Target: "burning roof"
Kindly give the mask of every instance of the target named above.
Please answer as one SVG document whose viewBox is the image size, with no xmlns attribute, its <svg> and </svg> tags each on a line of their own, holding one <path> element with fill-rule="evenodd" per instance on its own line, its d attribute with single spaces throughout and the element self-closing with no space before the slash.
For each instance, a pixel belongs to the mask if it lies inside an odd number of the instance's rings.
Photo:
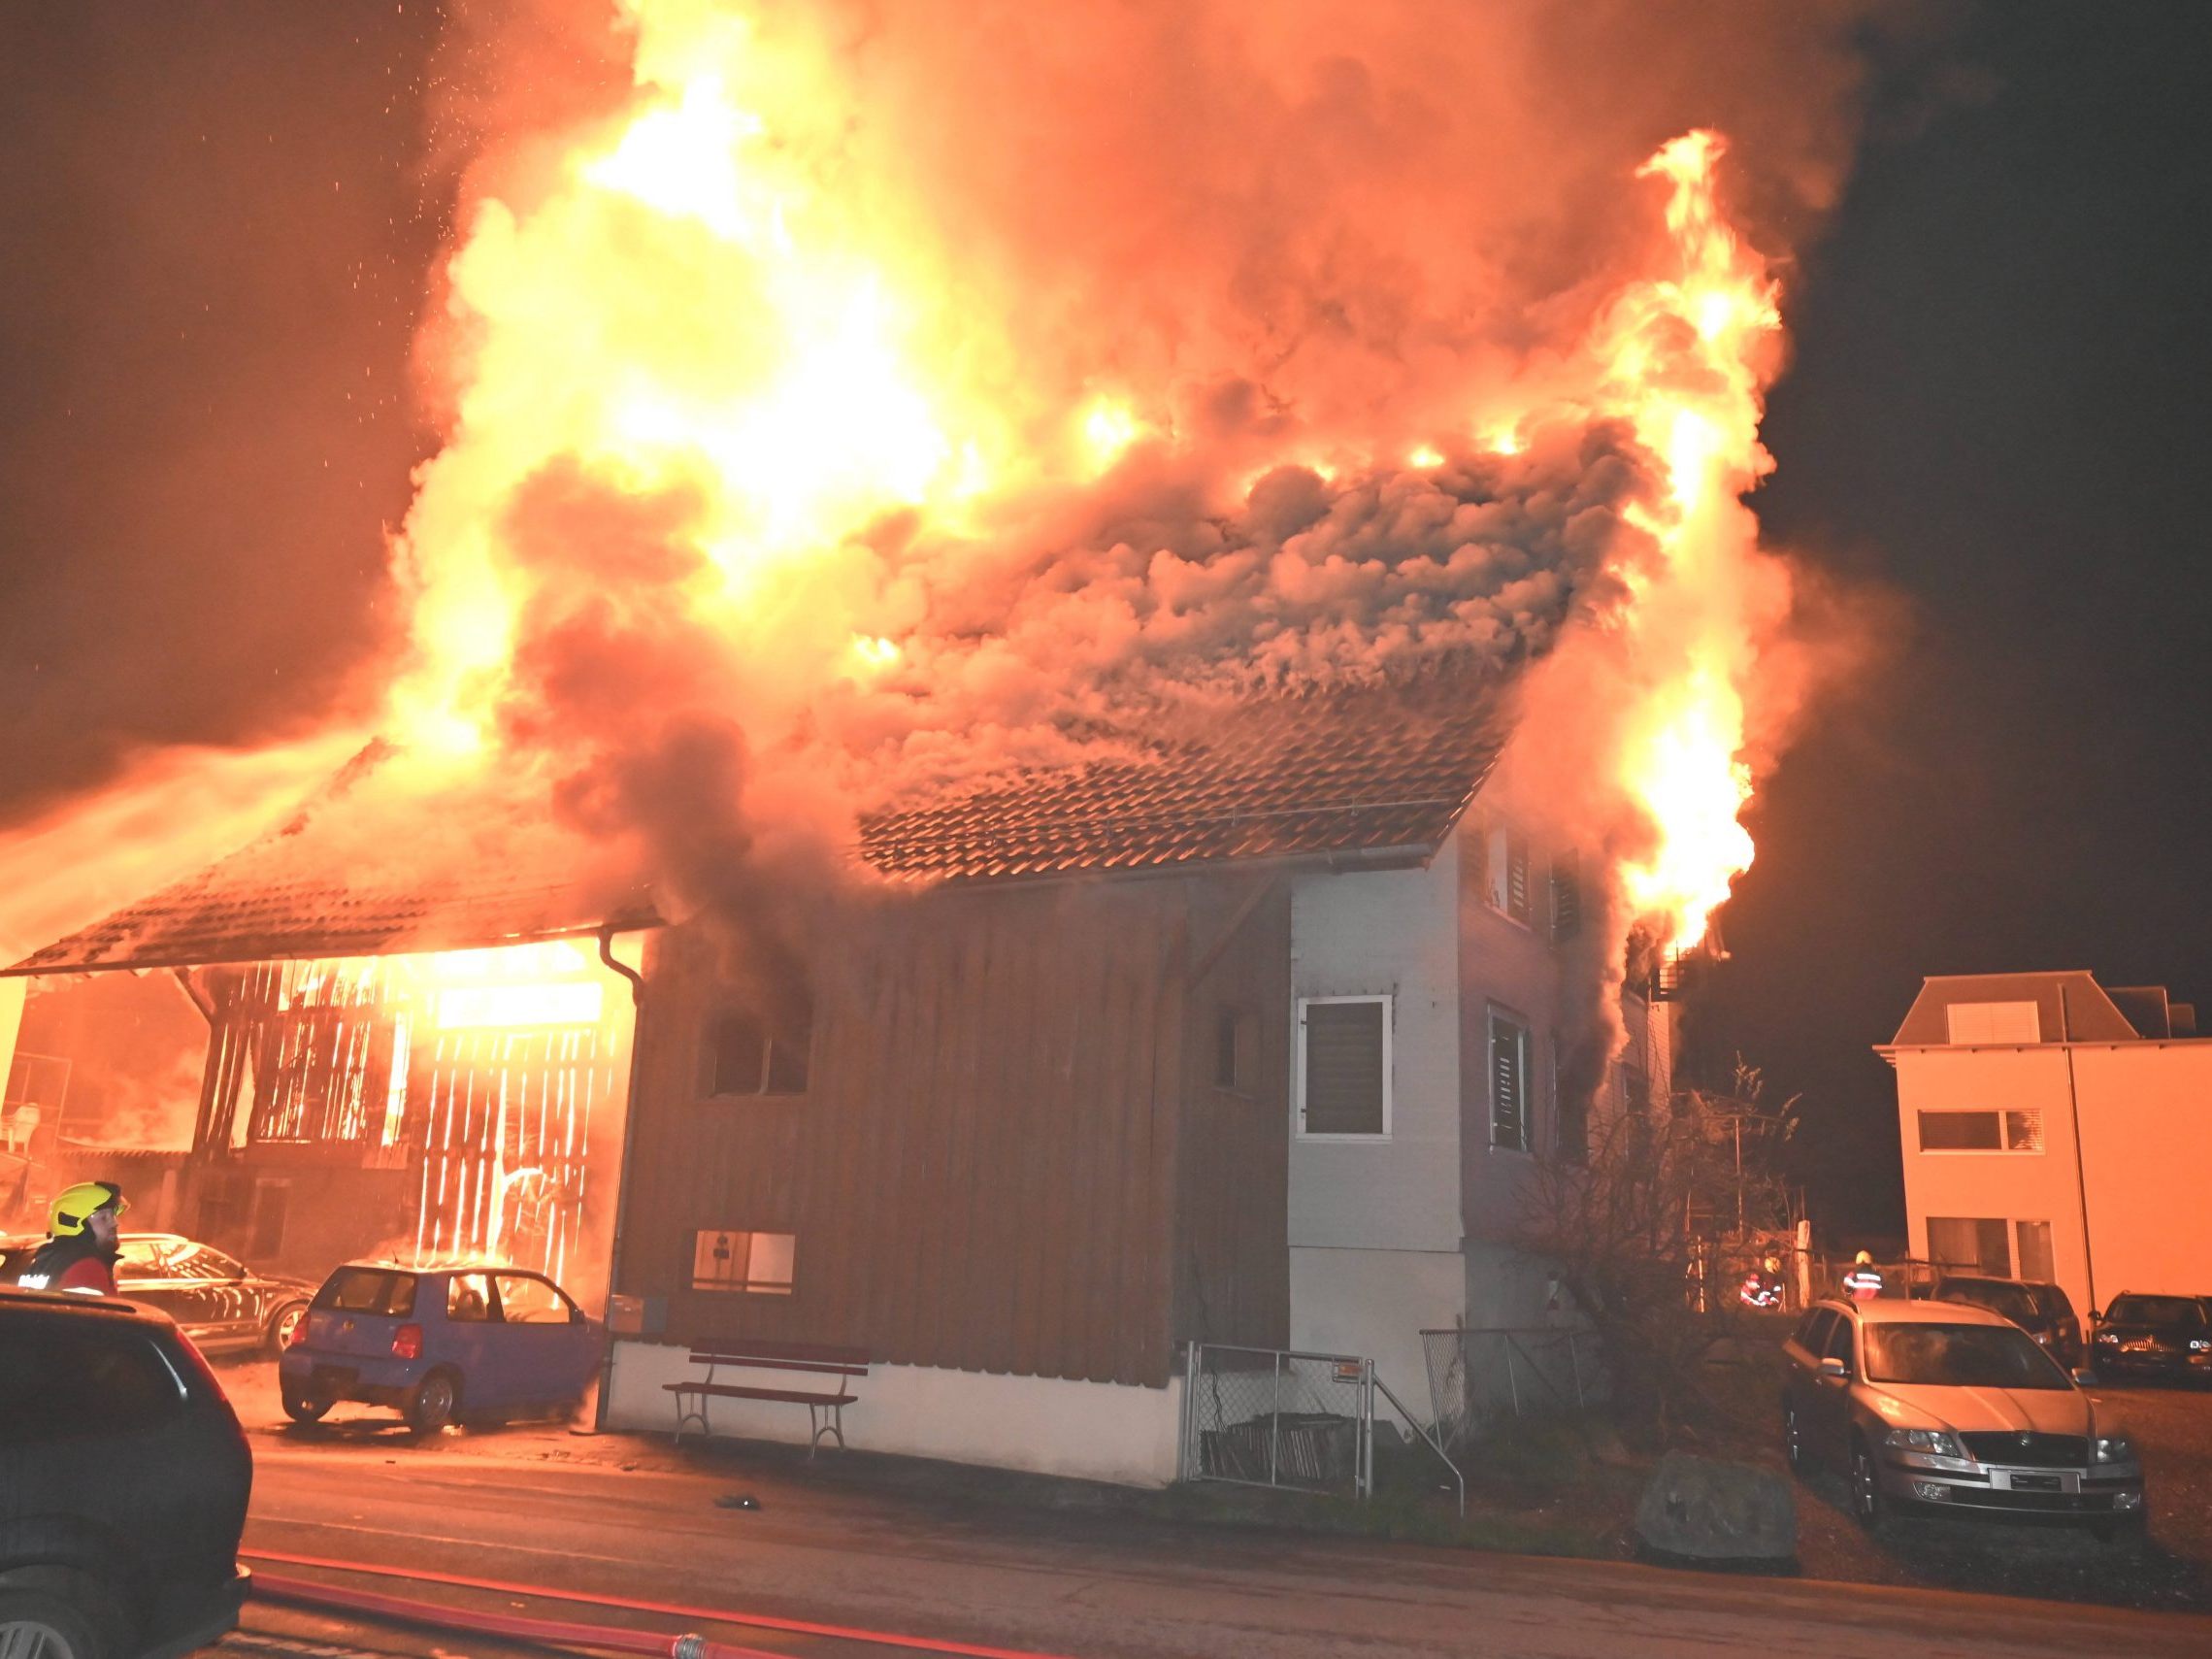
<svg viewBox="0 0 2212 1659">
<path fill-rule="evenodd" d="M 1129 724 L 1114 750 L 1129 758 L 1024 774 L 863 819 L 859 853 L 880 875 L 909 879 L 1158 870 L 1232 859 L 1433 852 L 1491 771 L 1507 732 L 1502 681 L 1447 671 L 1359 686 L 1179 707 Z M 405 834 L 347 834 L 347 788 L 336 784 L 311 810 L 228 858 L 37 951 L 2 972 L 6 975 L 70 973 L 487 946 L 619 927 L 657 926 L 662 920 L 643 883 L 607 879 L 603 850 L 541 824 L 455 843 L 472 854 L 426 862 L 411 853 Z M 505 822 L 504 809 L 469 797 L 422 803 L 422 811 Z"/>
</svg>

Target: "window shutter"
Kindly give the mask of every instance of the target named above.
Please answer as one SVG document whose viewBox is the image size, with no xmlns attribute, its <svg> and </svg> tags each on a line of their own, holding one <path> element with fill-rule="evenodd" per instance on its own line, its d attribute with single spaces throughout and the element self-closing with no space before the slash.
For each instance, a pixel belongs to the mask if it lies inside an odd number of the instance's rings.
<svg viewBox="0 0 2212 1659">
<path fill-rule="evenodd" d="M 1384 1130 L 1384 1078 L 1383 1073 L 1385 1002 L 1371 1001 L 1310 1003 L 1304 1007 L 1304 1129 L 1306 1134 L 1382 1134 Z"/>
<path fill-rule="evenodd" d="M 1526 1045 L 1524 1030 L 1514 1022 L 1493 1014 L 1491 1025 L 1491 1054 L 1493 1074 L 1493 1145 L 1521 1151 L 1527 1148 Z"/>
<path fill-rule="evenodd" d="M 1552 909 L 1552 936 L 1555 943 L 1564 943 L 1577 936 L 1581 927 L 1579 875 L 1573 854 L 1564 854 L 1553 861 L 1550 871 L 1550 889 Z"/>
<path fill-rule="evenodd" d="M 1530 886 L 1529 848 L 1526 838 L 1509 832 L 1506 843 L 1506 866 L 1504 876 L 1505 907 L 1508 914 L 1520 921 L 1529 922 L 1532 913 Z"/>
</svg>

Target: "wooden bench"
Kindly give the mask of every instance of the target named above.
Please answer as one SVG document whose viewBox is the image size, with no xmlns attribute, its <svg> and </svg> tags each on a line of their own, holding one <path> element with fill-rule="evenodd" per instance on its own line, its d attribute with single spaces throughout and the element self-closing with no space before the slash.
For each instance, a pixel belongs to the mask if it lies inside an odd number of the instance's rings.
<svg viewBox="0 0 2212 1659">
<path fill-rule="evenodd" d="M 824 1434 L 833 1435 L 842 1449 L 842 1407 L 854 1402 L 853 1381 L 866 1377 L 871 1361 L 865 1349 L 795 1343 L 722 1341 L 711 1346 L 697 1346 L 688 1355 L 691 1365 L 707 1367 L 704 1377 L 664 1384 L 664 1390 L 677 1396 L 678 1415 L 675 1438 L 678 1444 L 687 1425 L 696 1422 L 703 1434 L 711 1434 L 707 1409 L 711 1398 L 744 1399 L 807 1405 L 809 1415 L 809 1460 Z M 833 1391 L 759 1386 L 717 1380 L 717 1374 L 726 1371 L 798 1372 L 837 1377 Z"/>
</svg>

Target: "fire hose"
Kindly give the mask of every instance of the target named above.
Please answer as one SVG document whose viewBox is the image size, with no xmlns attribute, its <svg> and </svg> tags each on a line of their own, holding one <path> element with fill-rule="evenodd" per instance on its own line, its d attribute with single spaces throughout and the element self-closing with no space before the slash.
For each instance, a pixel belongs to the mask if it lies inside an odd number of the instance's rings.
<svg viewBox="0 0 2212 1659">
<path fill-rule="evenodd" d="M 252 1594 L 259 1599 L 388 1617 L 481 1635 L 684 1659 L 788 1659 L 764 1650 L 716 1642 L 695 1635 L 672 1637 L 625 1629 L 463 1609 L 366 1590 L 265 1573 L 255 1570 Z M 523 1596 L 608 1609 L 743 1626 L 974 1659 L 1066 1659 L 1056 1655 L 739 1611 L 554 1588 L 458 1575 L 262 1550 L 242 1550 L 240 1555 L 253 1562 L 339 1572 L 510 1596 Z"/>
</svg>

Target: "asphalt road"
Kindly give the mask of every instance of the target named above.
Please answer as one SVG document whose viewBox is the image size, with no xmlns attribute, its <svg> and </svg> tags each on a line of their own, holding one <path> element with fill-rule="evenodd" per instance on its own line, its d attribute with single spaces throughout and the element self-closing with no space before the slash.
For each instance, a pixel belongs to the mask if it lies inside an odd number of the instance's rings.
<svg viewBox="0 0 2212 1659">
<path fill-rule="evenodd" d="M 1808 1653 L 1831 1659 L 1957 1656 L 2201 1655 L 2212 1651 L 2212 1619 L 1880 1586 L 1690 1574 L 1626 1564 L 1552 1561 L 1132 1521 L 1126 1516 L 1012 1510 L 834 1485 L 733 1462 L 687 1468 L 646 1446 L 627 1469 L 619 1443 L 535 1439 L 481 1442 L 499 1455 L 473 1454 L 465 1436 L 419 1447 L 369 1429 L 322 1437 L 255 1434 L 258 1472 L 248 1546 L 967 1641 L 1091 1659 L 1150 1659 L 1155 1656 L 1483 1655 L 1487 1659 L 1573 1659 Z M 511 1648 L 384 1626 L 255 1608 L 234 1659 L 304 1650 L 317 1642 L 380 1652 L 491 1657 Z M 690 1622 L 721 1639 L 825 1659 L 890 1648 Z M 446 1599 L 560 1618 L 587 1616 L 574 1606 L 437 1592 Z M 741 1492 L 758 1499 L 757 1510 L 721 1507 Z"/>
</svg>

